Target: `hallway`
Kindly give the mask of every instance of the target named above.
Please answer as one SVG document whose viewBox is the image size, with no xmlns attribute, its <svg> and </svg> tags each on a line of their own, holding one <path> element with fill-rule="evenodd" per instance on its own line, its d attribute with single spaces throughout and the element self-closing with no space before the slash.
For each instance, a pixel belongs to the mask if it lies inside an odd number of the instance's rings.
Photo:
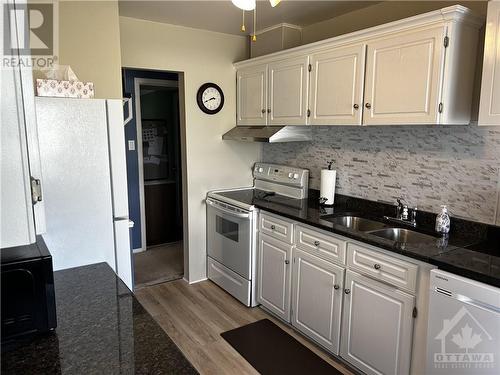
<svg viewBox="0 0 500 375">
<path fill-rule="evenodd" d="M 135 289 L 139 289 L 146 286 L 153 285 L 177 279 L 182 278 L 184 274 L 183 263 L 183 241 L 171 243 L 148 248 L 147 251 L 134 254 L 134 265 Z"/>
</svg>

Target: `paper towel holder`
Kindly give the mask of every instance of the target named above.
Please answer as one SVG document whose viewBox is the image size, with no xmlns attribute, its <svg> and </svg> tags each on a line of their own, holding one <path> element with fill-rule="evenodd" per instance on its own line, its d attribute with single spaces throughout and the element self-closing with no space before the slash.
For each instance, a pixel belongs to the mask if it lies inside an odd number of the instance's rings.
<svg viewBox="0 0 500 375">
<path fill-rule="evenodd" d="M 332 204 L 327 204 L 328 201 L 334 198 L 330 198 L 326 197 L 320 195 L 319 200 L 319 205 L 322 207 L 331 207 L 334 205 Z M 332 166 L 335 160 L 331 159 L 333 160 L 328 161 L 327 164 L 327 169 L 328 171 L 332 171 Z M 335 189 L 334 187 L 333 189 Z M 335 185 L 335 182 L 334 183 Z"/>
</svg>

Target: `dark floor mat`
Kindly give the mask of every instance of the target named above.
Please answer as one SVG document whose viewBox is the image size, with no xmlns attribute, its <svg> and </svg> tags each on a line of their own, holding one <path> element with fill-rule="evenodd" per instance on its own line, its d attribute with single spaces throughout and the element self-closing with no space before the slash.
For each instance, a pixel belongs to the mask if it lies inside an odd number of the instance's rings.
<svg viewBox="0 0 500 375">
<path fill-rule="evenodd" d="M 264 319 L 223 333 L 220 335 L 236 350 L 260 373 L 264 375 L 268 375 L 285 374 L 289 375 L 298 374 L 312 374 L 319 375 L 323 374 L 336 375 L 342 375 L 342 373 L 333 367 L 294 338 L 280 328 L 268 319 Z"/>
</svg>

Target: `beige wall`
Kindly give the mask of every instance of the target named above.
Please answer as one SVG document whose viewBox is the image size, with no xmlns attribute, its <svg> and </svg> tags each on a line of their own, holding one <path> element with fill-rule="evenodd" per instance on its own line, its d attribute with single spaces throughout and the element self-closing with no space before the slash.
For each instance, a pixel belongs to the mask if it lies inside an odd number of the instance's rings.
<svg viewBox="0 0 500 375">
<path fill-rule="evenodd" d="M 106 1 L 59 1 L 59 65 L 70 65 L 80 80 L 94 82 L 96 98 L 122 98 L 120 42 L 119 27 L 118 2 L 114 0 Z"/>
<path fill-rule="evenodd" d="M 260 148 L 258 144 L 222 141 L 221 135 L 235 125 L 235 111 L 236 80 L 233 62 L 247 58 L 247 47 L 246 38 L 129 18 L 120 17 L 120 26 L 122 57 L 122 66 L 127 67 L 183 72 L 185 88 L 185 108 L 187 180 L 188 239 L 188 259 L 185 259 L 185 271 L 189 270 L 188 278 L 191 282 L 206 278 L 206 218 L 204 201 L 207 191 L 219 188 L 251 185 L 251 166 L 260 156 Z M 221 112 L 213 116 L 202 113 L 196 102 L 196 91 L 205 82 L 215 82 L 223 89 L 225 96 L 225 105 Z"/>
<path fill-rule="evenodd" d="M 486 1 L 386 1 L 321 22 L 313 24 L 303 28 L 302 39 L 302 43 L 305 44 L 344 34 L 408 17 L 457 4 L 461 4 L 482 15 L 486 15 Z"/>
</svg>

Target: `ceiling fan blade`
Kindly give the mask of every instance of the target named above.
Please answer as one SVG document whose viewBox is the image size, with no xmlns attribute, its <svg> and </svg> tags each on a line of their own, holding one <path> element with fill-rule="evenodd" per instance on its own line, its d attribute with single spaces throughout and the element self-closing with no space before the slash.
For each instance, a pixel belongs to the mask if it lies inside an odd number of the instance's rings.
<svg viewBox="0 0 500 375">
<path fill-rule="evenodd" d="M 281 1 L 282 0 L 269 0 L 272 7 L 274 7 L 278 5 Z"/>
</svg>

